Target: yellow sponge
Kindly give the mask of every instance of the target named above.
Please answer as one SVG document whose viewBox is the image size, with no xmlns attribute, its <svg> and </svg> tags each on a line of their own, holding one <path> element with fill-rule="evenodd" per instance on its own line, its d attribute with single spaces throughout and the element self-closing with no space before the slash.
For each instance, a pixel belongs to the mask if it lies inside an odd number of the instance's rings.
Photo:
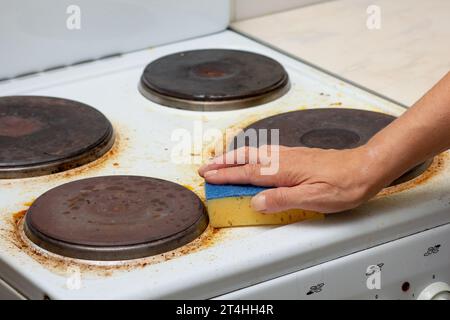
<svg viewBox="0 0 450 320">
<path fill-rule="evenodd" d="M 321 219 L 324 215 L 319 213 L 297 209 L 289 210 L 283 212 L 266 214 L 254 211 L 251 207 L 251 198 L 258 193 L 269 188 L 267 188 L 245 185 L 214 185 L 205 183 L 205 190 L 208 212 L 211 226 L 218 228 L 224 227 L 241 226 L 269 225 L 286 224 L 311 219 Z"/>
</svg>

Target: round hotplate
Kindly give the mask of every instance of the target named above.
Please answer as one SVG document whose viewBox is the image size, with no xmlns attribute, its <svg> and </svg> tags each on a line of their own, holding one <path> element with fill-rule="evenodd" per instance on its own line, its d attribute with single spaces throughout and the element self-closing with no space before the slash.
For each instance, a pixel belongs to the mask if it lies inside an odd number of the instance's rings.
<svg viewBox="0 0 450 320">
<path fill-rule="evenodd" d="M 230 149 L 241 147 L 245 145 L 257 147 L 261 145 L 275 143 L 271 141 L 271 130 L 275 129 L 279 130 L 279 145 L 291 147 L 305 147 L 327 149 L 350 149 L 363 145 L 369 141 L 375 134 L 388 125 L 397 118 L 382 113 L 353 109 L 325 108 L 327 109 L 313 109 L 289 112 L 277 115 L 263 119 L 252 124 L 245 128 L 241 133 L 236 136 Z M 402 183 L 412 179 L 420 175 L 428 168 L 432 161 L 432 159 L 414 168 L 395 181 L 392 185 Z M 252 136 L 248 130 L 255 129 L 255 137 L 266 137 L 266 135 L 260 135 L 260 129 L 267 129 L 267 141 L 256 140 L 251 142 L 246 137 Z"/>
<path fill-rule="evenodd" d="M 59 98 L 36 96 L 8 96 L 0 98 L 0 178 L 18 178 L 43 175 L 67 170 L 90 162 L 100 157 L 110 149 L 114 142 L 114 135 L 112 125 L 104 115 L 92 107 L 75 101 Z"/>
<path fill-rule="evenodd" d="M 24 227 L 26 235 L 36 244 L 47 250 L 64 256 L 92 260 L 123 260 L 144 257 L 168 251 L 189 243 L 201 234 L 208 225 L 208 217 L 202 201 L 190 190 L 172 182 L 154 178 L 134 176 L 106 176 L 81 180 L 65 184 L 47 192 L 37 199 L 27 212 Z"/>
<path fill-rule="evenodd" d="M 330 108 L 328 109 L 313 109 L 289 112 L 276 115 L 258 121 L 245 128 L 244 131 L 251 129 L 257 130 L 262 129 L 272 130 L 279 129 L 279 144 L 291 147 L 306 147 L 328 149 L 346 149 L 358 147 L 366 143 L 374 135 L 393 121 L 395 117 L 385 114 L 363 110 Z M 269 130 L 267 144 L 271 143 L 271 136 Z M 241 142 L 238 146 L 243 146 Z"/>
<path fill-rule="evenodd" d="M 147 65 L 141 78 L 140 89 L 141 93 L 149 99 L 163 105 L 182 109 L 204 111 L 219 111 L 237 109 L 253 106 L 272 101 L 287 92 L 289 88 L 289 80 L 285 69 L 276 61 L 268 57 L 255 53 L 237 50 L 217 49 L 205 49 L 175 53 L 156 60 Z"/>
</svg>

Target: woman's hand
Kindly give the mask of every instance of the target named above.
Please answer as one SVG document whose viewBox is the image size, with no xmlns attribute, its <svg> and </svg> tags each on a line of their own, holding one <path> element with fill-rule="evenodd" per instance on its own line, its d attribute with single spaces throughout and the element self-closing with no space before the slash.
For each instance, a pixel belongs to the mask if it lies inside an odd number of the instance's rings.
<svg viewBox="0 0 450 320">
<path fill-rule="evenodd" d="M 252 161 L 250 149 L 239 149 L 236 153 L 242 153 L 245 161 L 240 162 L 224 161 L 230 159 L 229 154 L 216 158 L 210 163 L 201 167 L 198 172 L 209 182 L 216 184 L 249 184 L 278 187 L 260 193 L 251 200 L 255 210 L 266 212 L 274 212 L 294 208 L 330 213 L 353 208 L 377 194 L 381 189 L 415 166 L 450 148 L 450 71 L 426 94 L 412 107 L 400 117 L 378 133 L 364 146 L 354 149 L 338 151 L 318 149 L 281 147 L 271 153 L 269 158 L 260 156 L 256 161 Z M 263 168 L 273 165 L 272 161 L 277 161 L 278 169 L 272 174 L 263 174 Z"/>
<path fill-rule="evenodd" d="M 279 147 L 278 151 L 270 153 L 270 160 L 259 158 L 251 164 L 249 160 L 252 149 L 248 148 L 242 148 L 227 154 L 215 158 L 210 162 L 199 169 L 199 174 L 205 178 L 207 182 L 214 184 L 248 184 L 278 187 L 258 193 L 252 200 L 252 205 L 255 210 L 268 213 L 281 211 L 296 208 L 326 213 L 338 212 L 356 207 L 376 194 L 389 182 L 383 180 L 383 175 L 378 172 L 382 169 L 377 159 L 364 147 L 346 150 L 328 150 L 308 148 L 297 148 Z M 279 161 L 277 173 L 267 175 L 262 173 L 262 169 L 270 165 L 272 161 Z M 229 159 L 240 159 L 246 159 L 240 164 Z"/>
</svg>

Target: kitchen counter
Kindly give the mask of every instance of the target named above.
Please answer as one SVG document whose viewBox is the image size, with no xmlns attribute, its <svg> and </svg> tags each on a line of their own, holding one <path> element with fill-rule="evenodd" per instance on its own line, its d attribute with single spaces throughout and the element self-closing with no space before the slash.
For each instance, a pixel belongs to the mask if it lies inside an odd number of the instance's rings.
<svg viewBox="0 0 450 320">
<path fill-rule="evenodd" d="M 409 106 L 418 99 L 445 74 L 450 70 L 450 1 L 446 0 L 414 1 L 408 0 L 338 0 L 233 23 L 233 29 L 276 48 L 284 52 L 313 64 L 353 82 Z M 378 5 L 381 10 L 381 29 L 370 29 L 366 26 L 368 5 Z"/>
</svg>

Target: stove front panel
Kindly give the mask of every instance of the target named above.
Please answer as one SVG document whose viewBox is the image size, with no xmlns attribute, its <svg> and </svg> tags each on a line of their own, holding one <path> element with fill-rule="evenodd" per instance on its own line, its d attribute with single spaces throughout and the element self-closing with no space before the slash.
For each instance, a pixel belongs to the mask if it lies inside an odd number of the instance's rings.
<svg viewBox="0 0 450 320">
<path fill-rule="evenodd" d="M 257 300 L 280 299 L 296 300 L 339 299 L 395 299 L 409 300 L 421 298 L 428 294 L 430 285 L 439 283 L 442 290 L 450 293 L 450 242 L 450 224 L 442 226 L 384 244 L 275 279 L 221 296 L 215 299 L 253 299 Z M 429 298 L 439 293 L 434 291 Z"/>
</svg>

